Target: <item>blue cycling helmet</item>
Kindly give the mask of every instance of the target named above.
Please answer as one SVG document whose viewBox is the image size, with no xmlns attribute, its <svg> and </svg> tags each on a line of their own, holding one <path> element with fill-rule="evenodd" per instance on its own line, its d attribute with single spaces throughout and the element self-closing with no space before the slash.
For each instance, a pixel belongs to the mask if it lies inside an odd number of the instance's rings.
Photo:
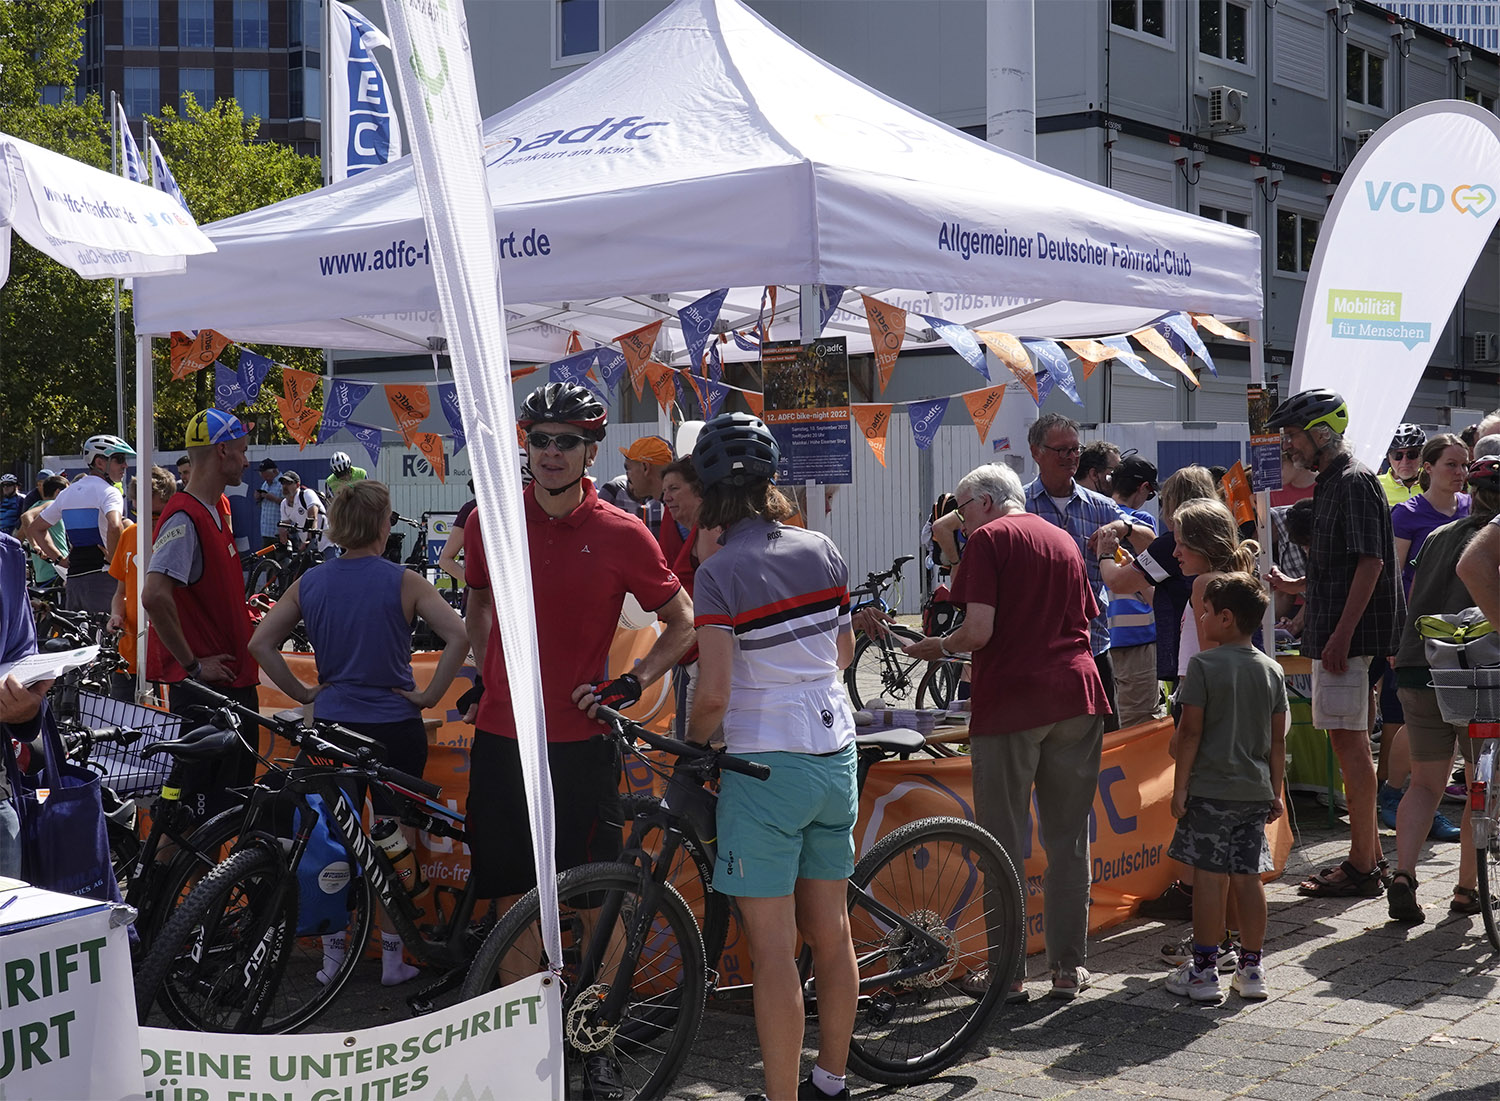
<svg viewBox="0 0 1500 1101">
<path fill-rule="evenodd" d="M 780 458 L 779 448 L 770 431 L 760 419 L 746 413 L 732 412 L 719 414 L 705 423 L 697 439 L 693 453 L 694 468 L 705 488 L 721 483 L 743 486 L 759 480 L 774 479 Z"/>
<path fill-rule="evenodd" d="M 198 413 L 190 421 L 185 434 L 185 446 L 191 448 L 227 442 L 244 437 L 247 433 L 242 423 L 233 415 L 216 408 L 211 408 Z"/>
</svg>

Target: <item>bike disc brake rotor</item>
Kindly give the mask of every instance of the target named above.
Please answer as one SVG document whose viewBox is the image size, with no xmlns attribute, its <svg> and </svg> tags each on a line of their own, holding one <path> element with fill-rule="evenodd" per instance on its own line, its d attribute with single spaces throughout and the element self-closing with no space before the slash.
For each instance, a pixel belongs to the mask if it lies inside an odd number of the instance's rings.
<svg viewBox="0 0 1500 1101">
<path fill-rule="evenodd" d="M 567 1011 L 565 1019 L 565 1041 L 572 1049 L 587 1054 L 606 1049 L 613 1045 L 619 1024 L 608 1024 L 598 1019 L 597 1015 L 611 989 L 607 983 L 597 983 L 579 992 Z"/>
<path fill-rule="evenodd" d="M 923 909 L 907 914 L 907 921 L 943 944 L 946 950 L 942 959 L 929 969 L 896 981 L 891 985 L 902 990 L 936 988 L 949 980 L 958 968 L 957 936 L 934 911 Z M 927 961 L 923 957 L 924 945 L 914 941 L 905 928 L 897 926 L 888 932 L 885 939 L 888 964 L 892 969 L 921 964 Z"/>
</svg>

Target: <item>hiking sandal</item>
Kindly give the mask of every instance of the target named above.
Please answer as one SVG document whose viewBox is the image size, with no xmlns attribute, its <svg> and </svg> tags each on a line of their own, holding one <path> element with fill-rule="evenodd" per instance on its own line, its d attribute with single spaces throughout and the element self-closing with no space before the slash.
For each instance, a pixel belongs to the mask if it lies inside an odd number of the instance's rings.
<svg viewBox="0 0 1500 1101">
<path fill-rule="evenodd" d="M 1345 860 L 1336 866 L 1322 869 L 1313 876 L 1301 882 L 1297 889 L 1299 894 L 1310 897 L 1330 898 L 1353 897 L 1375 898 L 1379 896 L 1384 888 L 1379 865 L 1368 872 L 1359 871 L 1349 861 Z"/>
<path fill-rule="evenodd" d="M 1416 898 L 1417 879 L 1412 873 L 1398 869 L 1392 876 L 1388 891 L 1388 913 L 1392 920 L 1409 926 L 1425 923 L 1425 913 Z"/>
<path fill-rule="evenodd" d="M 1455 886 L 1449 908 L 1451 913 L 1466 915 L 1474 915 L 1482 913 L 1483 908 L 1476 888 L 1461 886 Z"/>
</svg>

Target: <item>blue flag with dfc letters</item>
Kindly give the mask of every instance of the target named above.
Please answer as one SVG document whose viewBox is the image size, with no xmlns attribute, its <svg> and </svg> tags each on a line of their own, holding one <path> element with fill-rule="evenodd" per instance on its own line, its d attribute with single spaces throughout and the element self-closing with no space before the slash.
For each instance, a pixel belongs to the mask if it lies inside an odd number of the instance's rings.
<svg viewBox="0 0 1500 1101">
<path fill-rule="evenodd" d="M 257 400 L 261 387 L 273 364 L 273 360 L 241 347 L 238 368 L 238 377 L 241 391 L 245 396 L 244 400 L 250 404 Z"/>
<path fill-rule="evenodd" d="M 600 392 L 600 385 L 589 377 L 589 372 L 596 362 L 597 350 L 589 349 L 563 358 L 549 365 L 549 381 L 560 382 L 582 386 L 597 394 L 604 400 L 608 400 L 608 396 Z"/>
<path fill-rule="evenodd" d="M 1043 339 L 1021 341 L 1027 350 L 1044 366 L 1056 385 L 1076 404 L 1082 404 L 1066 353 L 1055 341 Z"/>
<path fill-rule="evenodd" d="M 1037 372 L 1038 395 L 1037 403 L 1039 410 L 1045 403 L 1057 385 L 1056 380 L 1050 371 L 1044 368 Z"/>
<path fill-rule="evenodd" d="M 713 291 L 678 311 L 678 317 L 689 354 L 689 368 L 701 372 L 705 347 L 713 335 L 713 329 L 728 293 L 728 288 Z"/>
<path fill-rule="evenodd" d="M 1158 377 L 1150 371 L 1145 362 L 1136 352 L 1125 336 L 1099 337 L 1099 342 L 1116 350 L 1119 354 L 1115 360 L 1123 363 L 1133 372 L 1150 381 L 1170 388 L 1170 384 Z"/>
<path fill-rule="evenodd" d="M 607 395 L 614 395 L 627 367 L 627 361 L 623 352 L 615 348 L 603 347 L 595 350 L 597 354 L 596 365 Z"/>
<path fill-rule="evenodd" d="M 323 420 L 318 440 L 319 444 L 327 442 L 343 429 L 362 401 L 373 388 L 373 384 L 360 383 L 345 379 L 335 378 L 326 388 Z"/>
<path fill-rule="evenodd" d="M 848 288 L 835 285 L 819 285 L 818 289 L 819 299 L 819 314 L 818 335 L 821 336 L 829 320 L 838 307 L 843 295 Z"/>
<path fill-rule="evenodd" d="M 937 334 L 957 352 L 988 381 L 991 380 L 983 347 L 971 331 L 965 326 L 940 318 L 919 314 Z"/>
<path fill-rule="evenodd" d="M 369 456 L 372 468 L 378 465 L 381 447 L 382 431 L 379 427 L 366 425 L 356 422 L 350 422 L 345 425 L 346 430 L 359 442 L 364 446 Z"/>
<path fill-rule="evenodd" d="M 1216 378 L 1216 368 L 1206 347 L 1191 320 L 1186 314 L 1180 312 L 1168 316 L 1158 326 L 1165 324 L 1193 354 L 1199 358 Z"/>
<path fill-rule="evenodd" d="M 722 406 L 724 400 L 730 391 L 729 387 L 713 379 L 707 379 L 697 383 L 709 407 L 704 411 L 705 419 L 710 419 L 718 413 Z"/>
<path fill-rule="evenodd" d="M 951 399 L 946 397 L 923 401 L 908 403 L 907 408 L 916 444 L 919 449 L 926 450 L 931 447 L 938 429 L 942 423 L 946 409 Z"/>
<path fill-rule="evenodd" d="M 448 382 L 438 384 L 439 405 L 452 431 L 454 440 L 453 455 L 463 449 L 466 444 L 466 437 L 455 383 Z"/>
<path fill-rule="evenodd" d="M 246 403 L 237 372 L 220 362 L 214 362 L 214 385 L 215 407 L 226 412 L 230 412 L 241 403 Z"/>
</svg>

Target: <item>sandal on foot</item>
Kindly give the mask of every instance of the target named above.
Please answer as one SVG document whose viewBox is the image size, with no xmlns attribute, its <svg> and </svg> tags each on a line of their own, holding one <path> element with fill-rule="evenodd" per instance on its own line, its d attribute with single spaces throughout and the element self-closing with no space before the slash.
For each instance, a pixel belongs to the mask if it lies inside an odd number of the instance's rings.
<svg viewBox="0 0 1500 1101">
<path fill-rule="evenodd" d="M 1324 868 L 1298 885 L 1298 893 L 1305 896 L 1326 898 L 1357 897 L 1371 898 L 1379 896 L 1384 888 L 1379 866 L 1367 872 L 1360 871 L 1346 860 L 1334 867 Z"/>
<path fill-rule="evenodd" d="M 1463 915 L 1473 915 L 1482 913 L 1483 908 L 1476 888 L 1456 886 L 1449 907 L 1450 912 Z"/>
<path fill-rule="evenodd" d="M 1393 874 L 1388 891 L 1388 912 L 1391 919 L 1404 925 L 1412 926 L 1425 923 L 1425 914 L 1416 897 L 1417 880 L 1412 874 L 1403 870 L 1398 870 Z"/>
</svg>

